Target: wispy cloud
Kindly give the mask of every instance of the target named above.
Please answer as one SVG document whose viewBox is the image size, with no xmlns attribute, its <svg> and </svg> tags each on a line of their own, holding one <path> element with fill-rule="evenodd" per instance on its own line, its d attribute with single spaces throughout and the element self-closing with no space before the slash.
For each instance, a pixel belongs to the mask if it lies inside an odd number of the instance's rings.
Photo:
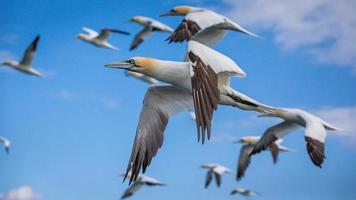
<svg viewBox="0 0 356 200">
<path fill-rule="evenodd" d="M 1 62 L 7 59 L 14 59 L 15 57 L 11 52 L 4 50 L 0 50 L 0 62 Z"/>
<path fill-rule="evenodd" d="M 230 143 L 237 140 L 237 136 L 234 135 L 229 133 L 219 133 L 215 134 L 216 133 L 212 134 L 210 141 L 215 143 L 224 142 L 230 142 Z"/>
<path fill-rule="evenodd" d="M 6 193 L 4 194 L 0 194 L 0 200 L 41 200 L 42 198 L 43 197 L 39 194 L 33 191 L 33 189 L 29 186 L 20 186 L 22 187 L 12 189 Z"/>
<path fill-rule="evenodd" d="M 353 12 L 356 8 L 356 1 L 348 0 L 341 0 L 337 1 L 331 0 L 291 0 L 287 1 L 283 0 L 254 0 L 250 1 L 234 0 L 224 0 L 231 8 L 228 15 L 244 25 L 251 26 L 265 30 L 270 30 L 274 32 L 276 42 L 281 45 L 283 49 L 292 50 L 300 50 L 308 53 L 318 62 L 331 64 L 335 64 L 341 66 L 351 66 L 356 73 L 356 45 L 354 44 L 356 40 L 356 19 Z"/>
</svg>

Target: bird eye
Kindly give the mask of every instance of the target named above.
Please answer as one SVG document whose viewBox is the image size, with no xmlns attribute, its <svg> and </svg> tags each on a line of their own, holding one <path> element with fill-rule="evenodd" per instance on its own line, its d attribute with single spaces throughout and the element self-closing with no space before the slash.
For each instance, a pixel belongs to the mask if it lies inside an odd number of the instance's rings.
<svg viewBox="0 0 356 200">
<path fill-rule="evenodd" d="M 135 60 L 134 59 L 130 59 L 129 61 L 128 59 L 128 63 L 133 64 L 131 65 L 135 65 Z"/>
</svg>

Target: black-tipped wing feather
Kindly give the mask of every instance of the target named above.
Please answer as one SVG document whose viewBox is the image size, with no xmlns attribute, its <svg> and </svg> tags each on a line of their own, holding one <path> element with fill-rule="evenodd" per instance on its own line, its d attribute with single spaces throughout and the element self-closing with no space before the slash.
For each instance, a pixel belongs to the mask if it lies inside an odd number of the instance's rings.
<svg viewBox="0 0 356 200">
<path fill-rule="evenodd" d="M 40 38 L 39 34 L 27 48 L 24 53 L 22 60 L 20 62 L 21 65 L 30 66 L 31 66 L 33 58 L 34 58 L 36 50 L 37 50 L 38 43 L 40 39 Z"/>
<path fill-rule="evenodd" d="M 305 137 L 307 151 L 309 155 L 311 160 L 312 160 L 313 164 L 321 168 L 322 163 L 323 163 L 325 158 L 324 149 L 324 143 L 310 137 Z"/>
<path fill-rule="evenodd" d="M 237 166 L 237 170 L 236 179 L 239 180 L 244 176 L 245 172 L 249 165 L 251 161 L 251 158 L 250 153 L 251 153 L 253 149 L 253 145 L 244 145 L 243 147 L 242 145 L 240 152 Z"/>
<path fill-rule="evenodd" d="M 131 42 L 130 50 L 133 50 L 137 48 L 138 46 L 139 45 L 152 33 L 153 29 L 152 27 L 148 26 L 147 25 L 144 29 L 137 34 L 136 35 L 132 43 Z"/>
<path fill-rule="evenodd" d="M 102 40 L 107 40 L 111 35 L 111 33 L 117 33 L 127 35 L 131 34 L 130 33 L 123 31 L 115 29 L 105 28 L 103 29 L 101 29 L 101 31 L 99 35 L 95 37 L 97 38 L 95 39 Z"/>
<path fill-rule="evenodd" d="M 190 40 L 196 33 L 200 31 L 200 29 L 199 25 L 195 22 L 190 20 L 186 20 L 184 19 L 176 29 L 170 36 L 167 40 L 171 43 L 174 42 L 174 43 L 181 42 Z"/>
</svg>

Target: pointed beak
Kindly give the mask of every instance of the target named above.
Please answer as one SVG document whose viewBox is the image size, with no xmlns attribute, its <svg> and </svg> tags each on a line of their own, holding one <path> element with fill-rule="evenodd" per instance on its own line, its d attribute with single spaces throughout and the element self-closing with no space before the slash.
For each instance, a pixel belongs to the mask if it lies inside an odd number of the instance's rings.
<svg viewBox="0 0 356 200">
<path fill-rule="evenodd" d="M 175 12 L 171 11 L 169 11 L 169 12 L 161 14 L 160 17 L 168 16 L 172 16 L 176 14 Z"/>
<path fill-rule="evenodd" d="M 116 62 L 104 65 L 106 66 L 104 67 L 113 68 L 118 68 L 128 70 L 133 67 L 131 64 L 125 61 L 121 62 Z"/>
</svg>

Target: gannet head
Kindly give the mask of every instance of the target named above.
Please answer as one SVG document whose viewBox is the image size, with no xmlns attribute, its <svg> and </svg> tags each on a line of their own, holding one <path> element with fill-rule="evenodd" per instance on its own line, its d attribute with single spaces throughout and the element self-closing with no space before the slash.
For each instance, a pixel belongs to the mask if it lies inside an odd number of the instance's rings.
<svg viewBox="0 0 356 200">
<path fill-rule="evenodd" d="M 129 21 L 130 22 L 134 22 L 145 25 L 149 25 L 150 22 L 144 17 L 140 16 L 136 16 L 132 17 Z"/>
<path fill-rule="evenodd" d="M 246 137 L 241 137 L 240 140 L 237 141 L 237 143 L 252 144 L 256 143 L 259 139 L 259 137 L 255 136 L 244 136 Z"/>
<path fill-rule="evenodd" d="M 111 63 L 110 64 L 106 64 L 105 67 L 114 68 L 118 68 L 128 70 L 128 71 L 139 72 L 143 74 L 150 75 L 150 71 L 151 72 L 159 65 L 159 61 L 155 59 L 151 58 L 143 57 L 133 57 L 124 61 Z"/>
<path fill-rule="evenodd" d="M 88 41 L 88 36 L 84 34 L 78 34 L 76 37 L 77 39 L 86 41 L 87 39 Z"/>
<path fill-rule="evenodd" d="M 3 65 L 13 67 L 18 65 L 18 63 L 14 61 L 10 60 L 6 60 L 1 64 Z"/>
<path fill-rule="evenodd" d="M 184 6 L 177 6 L 171 9 L 171 10 L 166 13 L 161 14 L 160 16 L 184 16 L 188 14 L 188 13 L 195 12 L 203 11 L 205 9 L 201 8 L 195 7 L 183 5 Z"/>
</svg>

